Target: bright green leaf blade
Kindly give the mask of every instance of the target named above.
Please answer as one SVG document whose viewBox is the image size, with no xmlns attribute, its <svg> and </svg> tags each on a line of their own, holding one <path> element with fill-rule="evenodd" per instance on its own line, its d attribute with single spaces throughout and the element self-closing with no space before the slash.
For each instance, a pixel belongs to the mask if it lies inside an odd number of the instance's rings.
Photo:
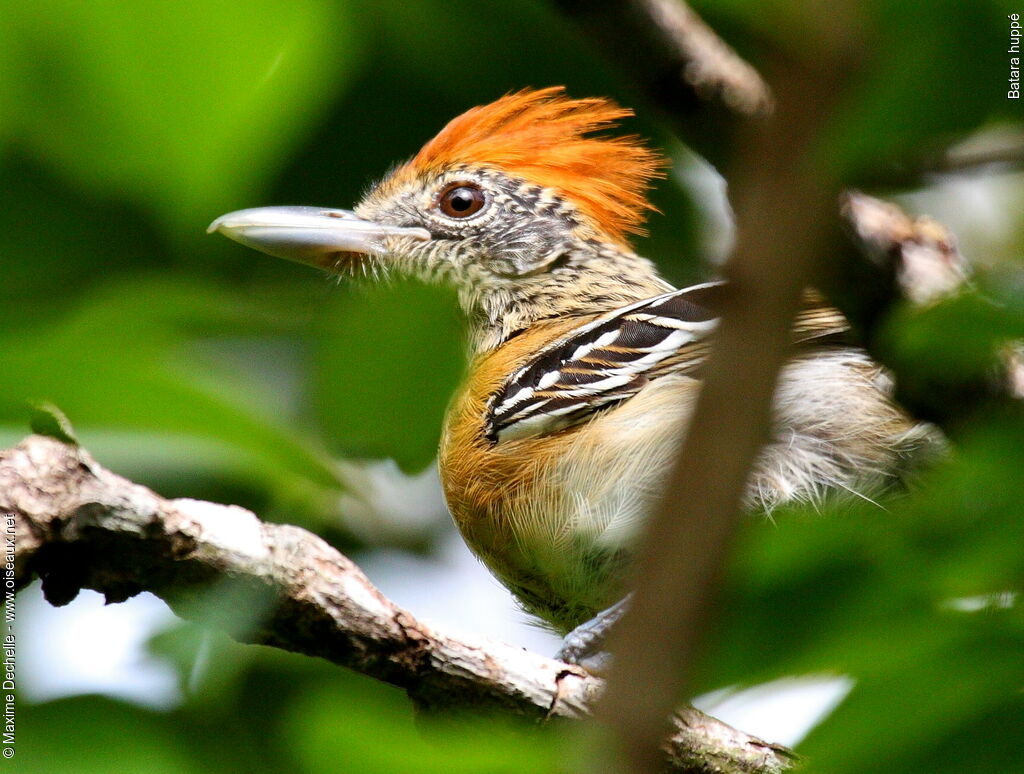
<svg viewBox="0 0 1024 774">
<path fill-rule="evenodd" d="M 517 726 L 507 717 L 476 713 L 472 718 L 463 716 L 438 725 L 413 722 L 413 709 L 408 699 L 392 688 L 352 675 L 345 675 L 330 686 L 310 690 L 291 706 L 285 720 L 284 735 L 301 764 L 301 771 L 313 774 L 320 771 L 324 760 L 341 762 L 345 771 L 351 774 L 388 774 L 411 771 L 421 774 L 533 774 L 556 771 L 551 739 L 530 726 Z"/>
<path fill-rule="evenodd" d="M 315 407 L 326 436 L 344 456 L 393 458 L 406 470 L 425 467 L 436 454 L 444 410 L 457 384 L 462 365 L 464 335 L 453 293 L 413 283 L 401 283 L 387 287 L 353 287 L 339 294 L 336 305 L 325 313 L 325 327 L 315 359 Z"/>
<path fill-rule="evenodd" d="M 17 709 L 17 746 L 13 764 L 20 774 L 102 774 L 129 769 L 147 774 L 196 774 L 209 770 L 193 759 L 188 746 L 176 736 L 166 716 L 138 709 L 120 702 L 92 696 L 83 696 L 37 705 L 22 702 Z M 58 728 L 60 739 L 56 741 L 53 735 Z"/>
<path fill-rule="evenodd" d="M 357 64 L 361 41 L 339 5 L 320 0 L 257 0 L 242 7 L 227 0 L 199 3 L 138 2 L 51 0 L 28 4 L 4 0 L 2 13 L 11 43 L 12 77 L 19 96 L 10 119 L 17 142 L 88 189 L 104 196 L 130 197 L 151 207 L 164 221 L 199 228 L 270 176 L 286 151 L 302 138 Z"/>
</svg>

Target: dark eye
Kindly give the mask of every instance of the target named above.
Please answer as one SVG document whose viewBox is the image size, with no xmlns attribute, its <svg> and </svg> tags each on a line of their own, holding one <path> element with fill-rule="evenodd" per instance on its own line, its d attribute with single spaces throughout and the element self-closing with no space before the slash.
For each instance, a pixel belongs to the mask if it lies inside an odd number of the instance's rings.
<svg viewBox="0 0 1024 774">
<path fill-rule="evenodd" d="M 438 207 L 443 214 L 452 218 L 464 218 L 475 214 L 481 210 L 486 202 L 485 194 L 476 184 L 468 183 L 453 183 L 441 191 L 438 200 Z"/>
</svg>

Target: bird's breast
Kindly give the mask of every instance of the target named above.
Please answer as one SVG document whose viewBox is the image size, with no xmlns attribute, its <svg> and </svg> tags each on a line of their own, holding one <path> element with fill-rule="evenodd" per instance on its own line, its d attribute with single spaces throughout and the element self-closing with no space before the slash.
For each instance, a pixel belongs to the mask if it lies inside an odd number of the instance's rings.
<svg viewBox="0 0 1024 774">
<path fill-rule="evenodd" d="M 449 510 L 468 544 L 500 580 L 513 591 L 526 608 L 559 629 L 569 629 L 618 600 L 633 539 L 677 447 L 681 423 L 697 383 L 685 377 L 661 378 L 624 403 L 595 416 L 591 421 L 551 433 L 498 442 L 487 439 L 485 429 L 489 401 L 509 374 L 569 325 L 557 330 L 533 331 L 478 360 L 471 370 L 471 377 L 450 406 L 441 442 L 439 468 Z"/>
</svg>

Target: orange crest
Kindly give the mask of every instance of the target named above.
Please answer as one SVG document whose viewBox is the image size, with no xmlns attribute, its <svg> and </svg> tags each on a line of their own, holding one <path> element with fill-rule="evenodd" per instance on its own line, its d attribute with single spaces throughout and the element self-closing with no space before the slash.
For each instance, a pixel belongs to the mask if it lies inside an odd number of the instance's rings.
<svg viewBox="0 0 1024 774">
<path fill-rule="evenodd" d="M 398 173 L 417 174 L 457 164 L 491 167 L 517 178 L 558 191 L 610 239 L 625 243 L 627 233 L 641 233 L 646 211 L 655 209 L 645 196 L 652 178 L 661 176 L 666 161 L 635 137 L 586 136 L 593 132 L 614 127 L 620 119 L 633 113 L 605 98 L 569 99 L 561 86 L 537 90 L 524 90 L 507 95 L 490 104 L 474 107 L 451 121 Z"/>
</svg>

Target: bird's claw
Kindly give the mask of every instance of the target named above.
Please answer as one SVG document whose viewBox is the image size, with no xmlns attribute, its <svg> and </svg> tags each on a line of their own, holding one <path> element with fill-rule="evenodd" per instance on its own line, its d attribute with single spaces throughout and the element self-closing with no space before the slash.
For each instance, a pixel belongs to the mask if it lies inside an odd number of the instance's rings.
<svg viewBox="0 0 1024 774">
<path fill-rule="evenodd" d="M 604 646 L 609 632 L 627 610 L 630 597 L 629 595 L 616 604 L 604 610 L 571 631 L 563 638 L 562 645 L 554 658 L 565 662 L 577 665 L 594 674 L 602 674 L 608 671 L 612 662 L 611 656 Z"/>
</svg>

